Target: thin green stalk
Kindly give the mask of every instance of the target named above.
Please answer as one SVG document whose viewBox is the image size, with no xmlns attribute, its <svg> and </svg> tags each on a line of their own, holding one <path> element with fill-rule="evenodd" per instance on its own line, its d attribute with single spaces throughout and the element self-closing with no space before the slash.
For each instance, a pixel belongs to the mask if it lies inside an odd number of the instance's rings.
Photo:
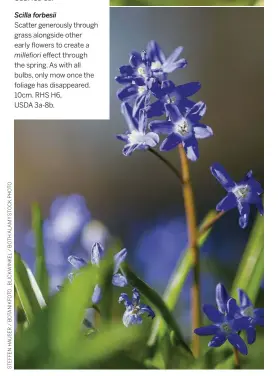
<svg viewBox="0 0 278 376">
<path fill-rule="evenodd" d="M 186 216 L 188 232 L 188 238 L 191 256 L 192 257 L 193 279 L 193 283 L 191 289 L 191 297 L 192 307 L 191 305 L 192 331 L 201 326 L 201 308 L 200 285 L 200 258 L 198 242 L 198 232 L 196 218 L 194 198 L 193 191 L 190 180 L 189 162 L 182 144 L 179 144 L 179 151 L 183 182 L 183 190 L 184 204 Z M 200 340 L 197 335 L 193 334 L 192 343 L 193 354 L 198 358 L 200 354 Z"/>
</svg>

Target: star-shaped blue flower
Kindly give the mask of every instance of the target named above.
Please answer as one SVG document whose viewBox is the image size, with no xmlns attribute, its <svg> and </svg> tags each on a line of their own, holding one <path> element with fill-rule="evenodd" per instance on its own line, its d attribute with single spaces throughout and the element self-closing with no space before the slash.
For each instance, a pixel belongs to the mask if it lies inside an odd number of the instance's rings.
<svg viewBox="0 0 278 376">
<path fill-rule="evenodd" d="M 246 293 L 242 289 L 238 289 L 238 296 L 240 304 L 237 311 L 235 315 L 236 318 L 243 317 L 247 318 L 249 322 L 247 329 L 246 327 L 247 338 L 248 344 L 253 344 L 256 339 L 256 326 L 264 326 L 264 308 L 254 308 L 253 304 Z M 219 311 L 225 314 L 227 313 L 227 303 L 230 297 L 225 288 L 223 284 L 219 283 L 216 287 L 216 300 Z"/>
<path fill-rule="evenodd" d="M 206 111 L 206 105 L 202 102 L 198 102 L 186 113 L 183 115 L 175 104 L 165 104 L 166 115 L 169 116 L 169 120 L 164 121 L 156 120 L 151 122 L 149 126 L 153 132 L 168 134 L 168 136 L 162 143 L 160 147 L 160 151 L 167 151 L 171 150 L 180 144 L 182 144 L 186 152 L 187 156 L 190 160 L 195 161 L 199 158 L 199 153 L 197 139 L 201 139 L 209 137 L 213 135 L 213 131 L 209 126 L 199 123 L 199 121 Z"/>
<path fill-rule="evenodd" d="M 246 328 L 247 338 L 248 344 L 252 344 L 255 342 L 256 338 L 256 326 L 264 326 L 264 309 L 262 308 L 254 308 L 254 307 L 251 301 L 248 296 L 242 289 L 238 289 L 238 294 L 240 303 L 239 310 L 241 316 L 246 317 L 247 317 L 249 321 L 249 325 L 247 329 Z"/>
<path fill-rule="evenodd" d="M 202 327 L 194 329 L 194 333 L 201 336 L 212 335 L 214 336 L 207 346 L 211 347 L 219 347 L 224 344 L 227 340 L 237 349 L 244 355 L 247 355 L 248 351 L 245 343 L 238 333 L 242 330 L 247 330 L 249 323 L 247 317 L 241 317 L 235 318 L 239 308 L 236 303 L 235 299 L 230 298 L 227 303 L 227 309 L 226 307 L 227 315 L 221 312 L 212 305 L 206 304 L 203 307 L 203 311 L 209 319 L 214 324 L 207 326 Z"/>
<path fill-rule="evenodd" d="M 113 285 L 119 287 L 125 287 L 128 283 L 126 277 L 119 272 L 120 266 L 125 259 L 127 255 L 127 249 L 123 249 L 116 254 L 115 253 L 114 260 L 114 268 L 112 282 Z M 100 243 L 95 243 L 92 248 L 91 253 L 91 263 L 100 266 L 100 262 L 104 254 L 104 249 Z M 68 260 L 73 267 L 78 271 L 88 264 L 83 258 L 72 255 L 68 257 Z M 97 304 L 101 299 L 101 287 L 97 284 L 95 287 L 92 298 L 92 303 Z M 69 280 L 72 281 L 76 272 L 73 272 L 68 275 Z"/>
<path fill-rule="evenodd" d="M 177 86 L 170 80 L 167 80 L 162 82 L 161 86 L 153 89 L 153 94 L 159 99 L 151 104 L 147 107 L 147 114 L 149 118 L 163 115 L 165 112 L 165 103 L 171 103 L 177 106 L 182 114 L 186 112 L 196 104 L 187 98 L 193 95 L 201 88 L 201 84 L 198 82 L 192 82 Z"/>
<path fill-rule="evenodd" d="M 132 109 L 128 103 L 122 103 L 121 108 L 122 113 L 124 116 L 128 126 L 129 131 L 124 134 L 117 135 L 117 139 L 127 142 L 122 151 L 124 156 L 128 156 L 132 154 L 136 150 L 145 150 L 151 147 L 155 147 L 159 141 L 159 137 L 156 133 L 152 132 L 146 133 L 147 127 L 147 116 L 145 111 L 141 109 L 139 112 L 139 118 L 132 116 Z"/>
<path fill-rule="evenodd" d="M 149 316 L 153 319 L 155 315 L 154 311 L 147 305 L 140 303 L 140 296 L 139 292 L 135 287 L 133 290 L 132 300 L 131 301 L 126 293 L 122 293 L 119 298 L 119 303 L 124 303 L 126 309 L 123 316 L 123 324 L 127 327 L 131 325 L 142 324 L 143 321 L 141 316 L 146 313 Z"/>
<path fill-rule="evenodd" d="M 263 192 L 262 188 L 259 182 L 253 178 L 253 174 L 251 170 L 247 173 L 244 179 L 238 183 L 234 182 L 221 164 L 215 162 L 210 168 L 213 175 L 219 182 L 228 193 L 216 206 L 216 210 L 221 211 L 227 211 L 236 207 L 238 208 L 240 216 L 239 219 L 239 224 L 241 228 L 245 228 L 248 223 L 250 211 L 250 204 L 255 204 L 260 214 L 263 215 L 263 207 L 262 200 L 260 196 Z"/>
<path fill-rule="evenodd" d="M 168 73 L 171 73 L 177 69 L 185 67 L 187 63 L 184 58 L 177 60 L 183 49 L 183 47 L 177 47 L 167 59 L 165 56 L 159 45 L 154 41 L 149 41 L 146 50 L 141 53 L 134 51 L 130 53 L 129 65 L 124 65 L 119 68 L 120 75 L 115 78 L 116 81 L 121 84 L 129 84 L 134 83 L 137 85 L 141 86 L 145 84 L 147 80 L 153 77 L 166 80 Z"/>
</svg>

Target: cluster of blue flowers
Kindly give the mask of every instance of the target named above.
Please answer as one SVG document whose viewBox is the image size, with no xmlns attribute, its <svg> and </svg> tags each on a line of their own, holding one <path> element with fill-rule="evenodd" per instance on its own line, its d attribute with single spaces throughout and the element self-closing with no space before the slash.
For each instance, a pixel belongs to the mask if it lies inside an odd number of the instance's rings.
<svg viewBox="0 0 278 376">
<path fill-rule="evenodd" d="M 194 330 L 195 334 L 202 336 L 213 335 L 212 339 L 207 346 L 212 347 L 218 347 L 224 344 L 227 340 L 237 349 L 246 356 L 248 352 L 246 344 L 239 334 L 242 331 L 246 331 L 247 339 L 248 344 L 253 344 L 256 339 L 256 326 L 264 326 L 264 308 L 255 309 L 247 294 L 242 289 L 238 289 L 238 296 L 240 304 L 238 307 L 235 299 L 229 296 L 224 286 L 219 283 L 216 287 L 216 300 L 217 308 L 208 304 L 203 305 L 203 311 L 208 318 L 213 324 L 208 326 L 201 327 Z"/>
<path fill-rule="evenodd" d="M 147 45 L 146 50 L 141 53 L 133 50 L 130 55 L 129 64 L 119 67 L 120 75 L 115 78 L 118 83 L 125 86 L 117 91 L 118 98 L 122 101 L 121 110 L 128 126 L 127 132 L 116 137 L 126 143 L 123 149 L 123 156 L 129 156 L 136 150 L 147 150 L 158 145 L 160 133 L 167 135 L 160 146 L 160 151 L 169 151 L 182 144 L 189 160 L 195 161 L 199 158 L 198 139 L 208 138 L 213 135 L 212 128 L 200 122 L 206 111 L 206 106 L 203 101 L 195 102 L 188 98 L 197 92 L 201 87 L 200 82 L 192 82 L 177 86 L 168 78 L 168 74 L 178 69 L 186 67 L 187 63 L 185 59 L 179 57 L 183 49 L 182 47 L 177 47 L 167 59 L 156 41 L 150 41 Z M 263 208 L 261 196 L 263 192 L 260 183 L 253 178 L 252 171 L 248 172 L 243 180 L 238 183 L 234 182 L 225 170 L 219 163 L 215 163 L 210 168 L 213 175 L 228 192 L 227 196 L 215 207 L 219 211 L 226 211 L 236 207 L 240 210 L 239 225 L 243 228 L 247 227 L 250 210 L 250 204 L 255 204 L 262 216 Z M 166 120 L 154 120 L 148 123 L 148 118 L 165 115 Z"/>
<path fill-rule="evenodd" d="M 133 292 L 132 300 L 129 299 L 126 293 L 122 293 L 119 298 L 119 303 L 123 302 L 126 308 L 126 310 L 123 316 L 123 322 L 126 327 L 136 324 L 142 324 L 142 320 L 141 316 L 146 313 L 152 318 L 154 318 L 155 314 L 151 308 L 144 304 L 140 303 L 140 295 L 138 290 L 134 287 Z M 112 284 L 117 287 L 124 287 L 128 285 L 128 280 L 122 271 L 120 271 L 121 264 L 126 259 L 127 251 L 125 248 L 114 255 L 114 267 L 112 280 Z M 71 255 L 67 259 L 74 268 L 74 272 L 71 272 L 68 276 L 71 283 L 75 275 L 81 272 L 83 267 L 87 265 L 87 262 L 83 258 Z M 105 253 L 104 249 L 100 243 L 95 243 L 92 248 L 91 255 L 91 263 L 101 267 L 101 260 Z M 94 289 L 92 297 L 92 304 L 98 304 L 102 297 L 102 293 L 101 286 L 97 284 Z M 58 289 L 62 288 L 58 285 Z"/>
<path fill-rule="evenodd" d="M 214 134 L 209 126 L 200 122 L 206 111 L 206 105 L 203 101 L 195 102 L 189 98 L 200 90 L 200 82 L 192 82 L 176 86 L 172 81 L 168 79 L 168 75 L 178 69 L 186 67 L 187 63 L 184 58 L 179 58 L 183 48 L 177 47 L 170 56 L 166 57 L 159 45 L 154 41 L 150 41 L 144 51 L 140 53 L 136 51 L 130 52 L 129 64 L 121 66 L 119 70 L 120 74 L 115 78 L 118 83 L 125 86 L 118 90 L 117 95 L 122 102 L 121 110 L 129 129 L 123 134 L 116 135 L 118 139 L 125 142 L 123 156 L 129 156 L 136 150 L 149 150 L 159 145 L 161 133 L 167 136 L 160 145 L 160 152 L 170 151 L 179 145 L 182 145 L 189 160 L 197 161 L 199 157 L 198 140 L 210 137 Z M 213 325 L 195 329 L 195 333 L 199 335 L 215 335 L 209 343 L 209 347 L 219 347 L 227 340 L 243 354 L 247 354 L 247 347 L 240 335 L 240 331 L 246 331 L 248 344 L 254 343 L 256 336 L 256 325 L 263 325 L 263 309 L 254 309 L 250 300 L 244 291 L 239 290 L 240 307 L 236 304 L 236 300 L 230 297 L 222 284 L 218 284 L 216 288 L 216 300 L 218 309 L 210 305 L 204 305 L 203 309 L 208 318 L 212 321 Z M 244 229 L 248 223 L 250 211 L 250 204 L 254 204 L 263 216 L 263 208 L 261 195 L 263 191 L 261 185 L 253 177 L 252 171 L 248 172 L 242 181 L 235 183 L 220 163 L 214 163 L 210 168 L 211 172 L 228 193 L 217 205 L 215 210 L 226 211 L 237 207 L 239 212 L 239 226 Z M 139 305 L 139 292 L 135 289 L 133 293 L 133 298 L 131 302 L 126 294 L 121 294 L 119 301 L 123 301 L 126 307 L 123 321 L 126 326 L 132 323 L 141 323 L 140 313 L 147 312 L 153 317 L 148 306 Z M 164 120 L 155 120 L 149 121 L 150 118 L 165 116 Z"/>
</svg>

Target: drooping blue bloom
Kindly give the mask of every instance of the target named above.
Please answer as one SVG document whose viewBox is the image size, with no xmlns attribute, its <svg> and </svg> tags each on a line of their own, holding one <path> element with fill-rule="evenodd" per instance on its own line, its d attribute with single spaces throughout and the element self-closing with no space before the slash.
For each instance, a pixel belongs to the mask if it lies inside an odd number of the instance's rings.
<svg viewBox="0 0 278 376">
<path fill-rule="evenodd" d="M 247 318 L 240 316 L 236 318 L 236 315 L 239 309 L 234 298 L 230 298 L 227 303 L 227 309 L 226 307 L 227 315 L 221 312 L 212 305 L 206 304 L 203 307 L 203 311 L 209 319 L 214 324 L 207 326 L 202 327 L 194 329 L 194 333 L 201 336 L 212 335 L 214 336 L 207 346 L 211 347 L 219 347 L 224 344 L 227 340 L 244 355 L 247 355 L 248 351 L 245 343 L 238 333 L 242 330 L 246 330 L 249 326 L 249 322 Z"/>
<path fill-rule="evenodd" d="M 149 316 L 153 319 L 155 315 L 154 311 L 147 305 L 140 302 L 140 296 L 139 292 L 135 287 L 133 290 L 132 300 L 131 301 L 126 293 L 122 293 L 119 298 L 119 303 L 124 303 L 126 309 L 123 316 L 123 324 L 127 327 L 131 325 L 142 324 L 143 321 L 141 316 L 146 313 Z"/>
<path fill-rule="evenodd" d="M 159 137 L 156 133 L 152 132 L 146 133 L 147 127 L 147 116 L 145 111 L 141 109 L 139 112 L 139 119 L 138 119 L 132 115 L 132 109 L 128 103 L 122 103 L 121 108 L 122 113 L 124 116 L 128 126 L 129 130 L 124 134 L 117 135 L 118 139 L 126 142 L 122 152 L 124 156 L 128 156 L 132 154 L 136 150 L 145 150 L 151 147 L 155 147 L 159 141 Z"/>
<path fill-rule="evenodd" d="M 255 342 L 256 338 L 256 326 L 264 326 L 264 309 L 262 308 L 254 308 L 254 307 L 251 301 L 248 296 L 242 289 L 238 289 L 238 294 L 240 303 L 239 310 L 241 316 L 248 318 L 249 324 L 246 330 L 248 344 L 252 344 Z"/>
<path fill-rule="evenodd" d="M 185 67 L 187 63 L 184 58 L 177 60 L 183 49 L 183 47 L 177 47 L 167 59 L 165 56 L 159 45 L 154 41 L 149 41 L 146 50 L 141 53 L 134 51 L 130 53 L 129 65 L 120 66 L 120 75 L 115 78 L 116 81 L 121 84 L 135 84 L 139 86 L 144 86 L 149 78 L 157 78 L 161 81 L 166 79 L 168 73 L 171 73 L 177 69 Z"/>
<path fill-rule="evenodd" d="M 165 103 L 171 103 L 177 106 L 181 113 L 185 113 L 196 104 L 187 98 L 193 95 L 201 88 L 201 84 L 198 82 L 192 82 L 177 86 L 171 81 L 167 80 L 162 82 L 160 90 L 158 89 L 154 91 L 154 95 L 159 99 L 151 104 L 147 107 L 147 114 L 149 118 L 157 116 L 161 116 L 165 111 Z"/>
<path fill-rule="evenodd" d="M 210 168 L 213 175 L 219 182 L 228 193 L 216 206 L 216 210 L 221 211 L 227 211 L 236 207 L 238 208 L 240 216 L 239 219 L 239 224 L 241 228 L 245 228 L 248 223 L 250 211 L 250 204 L 255 204 L 260 214 L 263 215 L 263 207 L 262 200 L 260 196 L 263 192 L 262 188 L 259 182 L 254 179 L 253 176 L 252 169 L 248 172 L 243 180 L 238 183 L 234 182 L 221 164 L 215 162 Z"/>
<path fill-rule="evenodd" d="M 114 267 L 112 281 L 112 285 L 119 287 L 125 287 L 128 283 L 126 277 L 119 272 L 120 266 L 125 259 L 127 255 L 127 249 L 123 249 L 116 254 L 115 253 L 114 260 Z M 68 260 L 73 267 L 77 270 L 73 273 L 69 273 L 68 278 L 72 283 L 75 274 L 79 272 L 80 268 L 81 269 L 88 264 L 83 258 L 72 255 L 68 257 Z M 100 266 L 100 262 L 104 255 L 104 249 L 100 243 L 95 243 L 92 248 L 91 253 L 91 263 Z M 101 300 L 102 290 L 101 292 L 101 287 L 97 284 L 94 289 L 92 298 L 92 302 L 96 304 Z"/>
<path fill-rule="evenodd" d="M 153 132 L 168 134 L 168 136 L 162 143 L 160 147 L 160 151 L 167 151 L 171 150 L 180 144 L 182 144 L 186 152 L 187 156 L 190 160 L 195 161 L 199 158 L 199 153 L 197 139 L 201 139 L 209 137 L 213 135 L 213 131 L 209 126 L 199 123 L 199 121 L 206 111 L 206 105 L 202 102 L 197 102 L 184 116 L 176 105 L 167 103 L 165 106 L 166 113 L 169 117 L 169 120 L 162 121 L 158 120 L 152 121 L 149 126 Z"/>
</svg>

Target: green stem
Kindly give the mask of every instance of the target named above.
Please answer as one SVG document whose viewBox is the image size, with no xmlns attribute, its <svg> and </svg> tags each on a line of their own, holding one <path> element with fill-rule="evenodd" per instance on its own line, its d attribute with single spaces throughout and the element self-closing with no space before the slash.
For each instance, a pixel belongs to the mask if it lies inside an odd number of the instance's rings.
<svg viewBox="0 0 278 376">
<path fill-rule="evenodd" d="M 198 242 L 198 234 L 196 218 L 194 197 L 190 179 L 189 162 L 183 146 L 181 143 L 179 149 L 183 182 L 184 182 L 183 189 L 184 204 L 186 216 L 188 232 L 188 240 L 192 259 L 193 279 L 193 283 L 191 289 L 191 300 L 192 304 L 191 308 L 192 324 L 192 331 L 201 326 L 201 308 L 200 285 L 200 256 Z M 197 359 L 200 355 L 200 337 L 194 334 L 192 340 L 192 344 L 193 354 Z"/>
</svg>

